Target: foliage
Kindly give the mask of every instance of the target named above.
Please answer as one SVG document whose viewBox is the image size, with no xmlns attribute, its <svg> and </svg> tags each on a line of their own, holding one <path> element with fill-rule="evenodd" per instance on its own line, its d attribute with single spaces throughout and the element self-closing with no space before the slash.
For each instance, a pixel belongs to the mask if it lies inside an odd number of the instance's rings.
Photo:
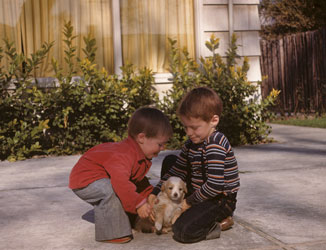
<svg viewBox="0 0 326 250">
<path fill-rule="evenodd" d="M 254 84 L 249 82 L 247 78 L 247 73 L 249 69 L 248 59 L 245 57 L 241 67 L 236 65 L 236 59 L 240 57 L 237 54 L 236 36 L 232 35 L 231 44 L 226 54 L 226 63 L 224 63 L 220 55 L 213 52 L 218 46 L 218 40 L 213 35 L 207 43 L 208 47 L 213 54 L 212 56 L 202 61 L 204 78 L 208 86 L 214 89 L 220 96 L 223 101 L 223 111 L 220 123 L 219 128 L 229 139 L 232 145 L 251 144 L 255 144 L 266 140 L 269 133 L 269 126 L 265 123 L 269 118 L 270 114 L 267 109 L 273 103 L 279 92 L 274 90 L 267 98 L 260 100 L 257 94 L 259 85 Z"/>
<path fill-rule="evenodd" d="M 186 135 L 184 131 L 183 127 L 179 120 L 176 113 L 177 107 L 182 98 L 186 92 L 192 88 L 200 85 L 200 76 L 199 72 L 195 73 L 198 68 L 198 64 L 194 60 L 190 58 L 188 53 L 186 49 L 180 51 L 176 47 L 176 41 L 169 39 L 171 47 L 170 62 L 170 71 L 173 77 L 170 80 L 172 81 L 172 85 L 171 89 L 167 92 L 160 103 L 160 109 L 166 114 L 169 119 L 174 131 L 173 137 L 172 137 L 168 146 L 172 148 L 177 147 L 186 139 Z"/>
<path fill-rule="evenodd" d="M 260 13 L 262 21 L 262 29 L 261 33 L 263 37 L 267 39 L 288 34 L 313 30 L 326 26 L 326 2 L 318 0 L 262 0 L 260 6 Z"/>
<path fill-rule="evenodd" d="M 85 53 L 87 59 L 92 63 L 94 63 L 95 60 L 97 47 L 96 46 L 96 42 L 95 38 L 92 37 L 91 34 L 88 34 L 86 38 L 85 36 L 84 39 L 83 39 L 86 45 L 86 47 L 81 50 Z"/>
<path fill-rule="evenodd" d="M 247 80 L 247 72 L 249 69 L 248 61 L 245 57 L 241 67 L 237 66 L 236 62 L 239 57 L 237 53 L 236 37 L 233 35 L 230 47 L 226 54 L 226 62 L 224 62 L 221 56 L 215 52 L 219 45 L 219 40 L 213 36 L 206 43 L 207 48 L 212 52 L 212 56 L 205 58 L 201 58 L 201 64 L 197 65 L 193 60 L 187 57 L 187 53 L 183 51 L 183 59 L 177 59 L 178 51 L 175 47 L 175 42 L 171 41 L 172 51 L 171 71 L 173 75 L 173 87 L 167 94 L 161 106 L 164 112 L 168 114 L 174 129 L 174 138 L 178 139 L 172 143 L 177 143 L 185 139 L 185 132 L 182 131 L 182 126 L 175 114 L 176 107 L 183 95 L 190 89 L 196 86 L 208 86 L 215 90 L 219 95 L 223 101 L 223 111 L 219 126 L 219 130 L 227 136 L 232 145 L 253 144 L 265 141 L 269 133 L 269 126 L 265 123 L 270 117 L 267 107 L 273 104 L 279 93 L 279 91 L 274 90 L 266 99 L 259 101 L 257 96 L 258 86 L 251 83 Z"/>
<path fill-rule="evenodd" d="M 60 82 L 58 87 L 48 94 L 46 100 L 47 102 L 44 109 L 45 115 L 50 120 L 47 138 L 49 153 L 56 154 L 71 154 L 80 152 L 102 142 L 112 141 L 116 141 L 120 140 L 126 136 L 127 122 L 132 112 L 140 106 L 151 104 L 153 95 L 151 87 L 153 83 L 151 72 L 146 71 L 147 75 L 142 73 L 142 79 L 138 76 L 130 69 L 123 69 L 121 80 L 114 76 L 109 76 L 105 70 L 99 70 L 87 59 L 83 59 L 80 64 L 83 75 L 82 80 L 75 81 L 68 83 L 65 78 Z"/>
<path fill-rule="evenodd" d="M 5 48 L 0 47 L 0 61 L 5 55 L 9 61 L 9 67 L 0 69 L 0 111 L 2 118 L 0 122 L 0 160 L 20 160 L 38 155 L 63 155 L 80 153 L 99 143 L 111 141 L 118 141 L 126 137 L 128 119 L 137 108 L 147 105 L 157 106 L 163 110 L 169 118 L 174 129 L 174 136 L 170 144 L 173 149 L 186 139 L 184 130 L 176 114 L 177 106 L 184 94 L 193 87 L 205 85 L 215 89 L 220 95 L 224 103 L 224 111 L 220 124 L 220 130 L 226 134 L 233 145 L 252 143 L 258 143 L 266 139 L 268 132 L 268 126 L 264 123 L 270 114 L 265 109 L 273 103 L 279 92 L 275 91 L 267 98 L 258 103 L 255 95 L 258 87 L 251 84 L 247 81 L 246 74 L 250 66 L 246 59 L 241 67 L 237 67 L 236 63 L 238 59 L 236 41 L 234 36 L 225 63 L 220 55 L 215 52 L 218 47 L 218 40 L 214 37 L 205 45 L 212 51 L 212 57 L 202 58 L 199 65 L 189 55 L 186 49 L 180 50 L 176 48 L 176 41 L 170 40 L 171 48 L 171 61 L 170 68 L 173 86 L 162 100 L 158 101 L 158 95 L 155 91 L 153 72 L 147 68 L 140 69 L 136 71 L 130 63 L 123 66 L 121 76 L 109 75 L 105 69 L 99 69 L 94 62 L 96 47 L 96 41 L 89 35 L 84 38 L 86 46 L 83 50 L 85 59 L 76 58 L 73 42 L 75 38 L 72 25 L 68 22 L 63 29 L 66 45 L 64 62 L 62 66 L 53 58 L 52 63 L 55 74 L 54 88 L 41 88 L 33 77 L 35 70 L 45 57 L 54 43 L 45 44 L 36 52 L 29 57 L 18 53 L 11 42 L 5 41 Z M 77 78 L 75 72 L 81 72 Z"/>
<path fill-rule="evenodd" d="M 80 153 L 97 144 L 109 141 L 118 141 L 125 137 L 128 120 L 132 112 L 141 106 L 154 104 L 158 101 L 158 96 L 153 87 L 154 82 L 153 73 L 147 68 L 141 69 L 137 75 L 132 66 L 128 65 L 122 68 L 122 75 L 120 79 L 115 75 L 109 75 L 106 70 L 100 69 L 93 63 L 95 50 L 95 40 L 90 37 L 84 38 L 86 45 L 85 51 L 86 59 L 75 58 L 73 43 L 73 30 L 70 24 L 66 22 L 64 31 L 66 44 L 65 65 L 59 66 L 57 61 L 53 59 L 52 64 L 58 80 L 55 88 L 42 89 L 35 84 L 34 79 L 27 77 L 31 71 L 20 72 L 23 55 L 17 53 L 12 44 L 7 41 L 5 50 L 0 49 L 0 59 L 4 51 L 11 62 L 7 71 L 1 71 L 1 90 L 0 111 L 3 118 L 0 122 L 0 160 L 20 160 L 34 156 L 32 155 L 65 154 Z M 41 62 L 44 54 L 36 51 L 36 57 L 31 59 L 31 69 Z M 74 67 L 76 59 L 83 75 L 77 81 L 73 74 L 78 70 Z M 9 87 L 12 82 L 16 86 Z M 21 73 L 25 74 L 23 78 Z M 65 73 L 64 69 L 68 69 Z"/>
<path fill-rule="evenodd" d="M 42 45 L 41 49 L 32 54 L 29 58 L 22 54 L 18 54 L 12 43 L 5 39 L 5 50 L 1 49 L 0 52 L 4 52 L 9 59 L 10 63 L 7 71 L 0 71 L 0 111 L 2 118 L 0 122 L 0 159 L 4 159 L 8 158 L 10 160 L 23 159 L 28 156 L 31 156 L 40 152 L 40 145 L 38 140 L 42 135 L 44 130 L 48 128 L 48 120 L 42 120 L 38 114 L 42 112 L 42 109 L 38 102 L 40 91 L 36 88 L 35 83 L 30 78 L 38 67 L 50 49 L 53 45 L 53 43 L 48 44 L 46 43 Z M 14 87 L 14 91 L 9 89 Z"/>
<path fill-rule="evenodd" d="M 70 20 L 69 22 L 68 22 L 65 22 L 63 32 L 65 39 L 63 40 L 66 45 L 66 49 L 64 51 L 65 55 L 64 59 L 66 63 L 66 67 L 60 67 L 59 68 L 58 63 L 53 57 L 52 61 L 52 65 L 56 76 L 59 81 L 61 82 L 65 79 L 66 83 L 70 83 L 72 79 L 73 75 L 77 73 L 77 71 L 75 68 L 75 60 L 76 54 L 75 54 L 77 47 L 73 45 L 73 40 L 78 36 L 73 36 L 73 27 Z M 66 75 L 64 78 L 63 76 L 64 68 L 67 69 Z"/>
</svg>

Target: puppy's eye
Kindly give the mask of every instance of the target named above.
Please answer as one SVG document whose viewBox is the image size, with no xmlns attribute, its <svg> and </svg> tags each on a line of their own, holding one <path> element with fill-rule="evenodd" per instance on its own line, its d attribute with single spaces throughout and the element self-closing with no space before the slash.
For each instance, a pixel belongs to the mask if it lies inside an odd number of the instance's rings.
<svg viewBox="0 0 326 250">
<path fill-rule="evenodd" d="M 169 190 L 172 190 L 173 188 L 174 187 L 169 187 Z"/>
<path fill-rule="evenodd" d="M 179 191 L 182 191 L 184 189 L 180 188 L 179 187 Z"/>
</svg>

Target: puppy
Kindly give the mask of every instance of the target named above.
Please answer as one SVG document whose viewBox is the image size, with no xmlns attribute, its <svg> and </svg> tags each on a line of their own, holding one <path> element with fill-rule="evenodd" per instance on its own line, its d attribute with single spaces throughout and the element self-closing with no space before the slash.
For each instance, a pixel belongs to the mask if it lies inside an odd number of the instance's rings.
<svg viewBox="0 0 326 250">
<path fill-rule="evenodd" d="M 161 191 L 158 195 L 157 198 L 158 201 L 154 204 L 155 224 L 155 230 L 157 234 L 166 233 L 172 230 L 172 226 L 176 220 L 182 213 L 182 202 L 187 191 L 186 184 L 178 177 L 171 177 L 162 184 Z"/>
<path fill-rule="evenodd" d="M 137 217 L 136 222 L 134 228 L 137 231 L 145 233 L 151 233 L 155 232 L 159 235 L 163 233 L 167 233 L 172 230 L 172 226 L 176 220 L 182 213 L 182 202 L 187 191 L 186 184 L 178 177 L 171 177 L 161 185 L 161 192 L 158 194 L 157 199 L 153 207 L 153 209 L 155 216 L 155 222 L 154 222 L 148 218 L 144 219 Z"/>
</svg>

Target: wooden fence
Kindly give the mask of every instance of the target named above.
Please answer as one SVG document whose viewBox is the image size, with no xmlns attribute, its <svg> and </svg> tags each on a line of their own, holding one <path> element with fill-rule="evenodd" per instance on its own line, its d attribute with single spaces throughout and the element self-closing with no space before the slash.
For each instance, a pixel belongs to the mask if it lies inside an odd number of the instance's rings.
<svg viewBox="0 0 326 250">
<path fill-rule="evenodd" d="M 263 78 L 262 85 L 262 94 L 265 98 L 273 88 L 281 91 L 278 104 L 276 107 L 278 111 L 284 114 L 286 112 L 292 113 L 303 112 L 317 112 L 324 113 L 326 110 L 326 28 L 321 30 L 305 32 L 286 36 L 280 39 L 272 40 L 261 40 L 261 47 L 262 52 L 261 61 L 261 66 Z"/>
</svg>

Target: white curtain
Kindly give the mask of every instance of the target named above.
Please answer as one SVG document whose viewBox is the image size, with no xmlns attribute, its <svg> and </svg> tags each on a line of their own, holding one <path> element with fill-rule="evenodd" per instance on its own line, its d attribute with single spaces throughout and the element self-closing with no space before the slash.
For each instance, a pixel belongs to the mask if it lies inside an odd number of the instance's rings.
<svg viewBox="0 0 326 250">
<path fill-rule="evenodd" d="M 147 66 L 155 72 L 167 72 L 169 61 L 169 49 L 168 37 L 177 40 L 179 48 L 187 47 L 191 57 L 195 56 L 194 31 L 194 19 L 193 0 L 120 0 L 121 10 L 122 36 L 123 59 L 124 63 L 128 62 L 133 64 L 140 68 Z"/>
<path fill-rule="evenodd" d="M 83 59 L 84 56 L 82 50 L 85 46 L 83 39 L 89 32 L 96 39 L 97 53 L 95 62 L 100 66 L 112 73 L 114 68 L 113 55 L 111 5 L 111 0 L 0 0 L 0 16 L 0 30 L 1 38 L 6 37 L 15 43 L 18 52 L 23 52 L 28 56 L 32 53 L 41 48 L 42 42 L 48 42 L 55 41 L 55 45 L 51 50 L 46 59 L 34 76 L 53 76 L 52 67 L 50 62 L 52 57 L 56 58 L 60 66 L 64 67 L 64 52 L 65 48 L 63 30 L 65 22 L 71 21 L 74 30 L 73 35 L 77 36 L 72 45 L 77 47 L 76 55 Z"/>
</svg>

